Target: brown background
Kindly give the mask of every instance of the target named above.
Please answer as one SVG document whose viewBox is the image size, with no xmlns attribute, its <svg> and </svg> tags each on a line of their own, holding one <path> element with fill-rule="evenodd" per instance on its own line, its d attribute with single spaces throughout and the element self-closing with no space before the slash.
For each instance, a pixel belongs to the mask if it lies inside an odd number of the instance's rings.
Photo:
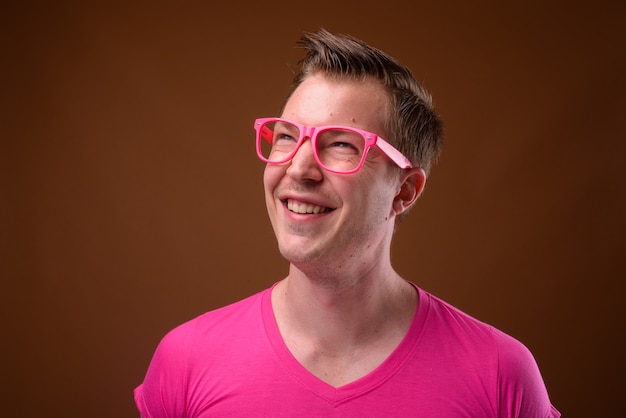
<svg viewBox="0 0 626 418">
<path fill-rule="evenodd" d="M 252 6 L 233 2 L 154 3 L 4 2 L 0 14 L 2 86 L 0 103 L 2 362 L 3 417 L 133 417 L 132 389 L 140 383 L 157 342 L 166 331 L 187 319 L 265 288 L 285 274 L 265 212 L 261 181 L 262 164 L 254 156 L 252 119 L 275 114 L 289 88 L 291 66 L 302 56 L 293 46 L 302 31 L 324 28 L 357 36 L 404 61 L 432 93 L 446 124 L 446 147 L 424 195 L 399 232 L 392 251 L 399 272 L 449 302 L 521 339 L 534 352 L 555 405 L 568 417 L 613 416 L 623 408 L 624 372 L 624 182 L 626 91 L 626 12 L 622 1 L 581 2 L 491 3 L 351 0 L 310 2 L 264 1 Z"/>
</svg>

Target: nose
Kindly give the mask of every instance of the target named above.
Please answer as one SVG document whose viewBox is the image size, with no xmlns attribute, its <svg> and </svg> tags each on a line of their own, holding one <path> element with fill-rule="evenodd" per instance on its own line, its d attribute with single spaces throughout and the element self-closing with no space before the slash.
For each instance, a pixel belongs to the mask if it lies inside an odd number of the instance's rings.
<svg viewBox="0 0 626 418">
<path fill-rule="evenodd" d="M 288 176 L 298 181 L 308 180 L 317 181 L 322 180 L 323 176 L 322 169 L 317 162 L 314 155 L 313 145 L 310 138 L 305 138 L 304 142 L 300 146 L 291 160 L 286 172 Z"/>
</svg>

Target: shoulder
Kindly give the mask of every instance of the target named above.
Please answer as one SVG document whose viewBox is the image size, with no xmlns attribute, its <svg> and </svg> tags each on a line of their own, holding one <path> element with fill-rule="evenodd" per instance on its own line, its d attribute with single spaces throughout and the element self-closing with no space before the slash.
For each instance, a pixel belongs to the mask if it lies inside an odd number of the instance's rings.
<svg viewBox="0 0 626 418">
<path fill-rule="evenodd" d="M 153 355 L 150 365 L 148 374 L 155 372 L 173 377 L 177 375 L 186 376 L 190 368 L 194 367 L 198 360 L 208 364 L 219 362 L 222 357 L 227 357 L 235 347 L 240 347 L 242 338 L 258 338 L 258 334 L 263 332 L 263 322 L 261 313 L 264 291 L 256 294 L 242 300 L 218 309 L 207 312 L 179 325 L 167 333 L 160 341 Z"/>
<path fill-rule="evenodd" d="M 266 290 L 236 302 L 200 315 L 174 328 L 163 337 L 159 345 L 159 349 L 183 349 L 192 347 L 204 341 L 209 342 L 216 339 L 224 339 L 238 332 L 243 328 L 249 331 L 252 324 L 261 321 L 262 300 L 264 296 L 270 290 Z"/>
<path fill-rule="evenodd" d="M 182 416 L 187 409 L 188 398 L 198 385 L 202 384 L 204 376 L 211 376 L 215 381 L 223 378 L 229 374 L 229 360 L 234 356 L 241 355 L 243 350 L 249 346 L 249 341 L 259 340 L 263 332 L 262 305 L 263 297 L 267 290 L 226 306 L 203 314 L 172 329 L 160 341 L 154 353 L 143 382 L 135 391 L 135 398 L 138 408 L 147 415 L 147 411 L 156 416 Z"/>
<path fill-rule="evenodd" d="M 455 366 L 460 370 L 468 369 L 481 374 L 489 381 L 495 383 L 492 387 L 497 388 L 496 401 L 500 416 L 513 417 L 525 416 L 532 417 L 558 416 L 551 405 L 539 368 L 531 352 L 522 342 L 508 334 L 488 324 L 477 319 L 444 301 L 422 290 L 420 294 L 426 306 L 425 325 L 442 342 L 444 354 L 447 350 L 455 354 L 451 357 L 460 362 Z"/>
<path fill-rule="evenodd" d="M 420 289 L 420 301 L 423 311 L 423 317 L 427 327 L 439 334 L 447 334 L 447 337 L 466 341 L 472 346 L 488 346 L 492 348 L 496 348 L 494 337 L 494 328 L 490 325 L 466 313 L 458 308 L 427 292 Z"/>
<path fill-rule="evenodd" d="M 421 291 L 422 298 L 426 305 L 425 321 L 427 326 L 446 337 L 455 341 L 455 345 L 467 346 L 468 349 L 477 350 L 484 356 L 488 350 L 501 371 L 529 365 L 535 365 L 534 359 L 527 347 L 514 337 L 466 313 L 446 302 L 426 292 Z"/>
</svg>

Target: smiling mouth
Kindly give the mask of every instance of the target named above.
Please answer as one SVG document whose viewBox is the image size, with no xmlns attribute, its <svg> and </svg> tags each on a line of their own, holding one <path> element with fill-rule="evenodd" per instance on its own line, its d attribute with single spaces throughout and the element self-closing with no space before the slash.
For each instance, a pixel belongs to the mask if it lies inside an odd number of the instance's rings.
<svg viewBox="0 0 626 418">
<path fill-rule="evenodd" d="M 289 199 L 286 202 L 287 208 L 292 212 L 300 214 L 319 214 L 329 212 L 333 209 L 330 208 L 306 203 L 299 202 Z"/>
</svg>

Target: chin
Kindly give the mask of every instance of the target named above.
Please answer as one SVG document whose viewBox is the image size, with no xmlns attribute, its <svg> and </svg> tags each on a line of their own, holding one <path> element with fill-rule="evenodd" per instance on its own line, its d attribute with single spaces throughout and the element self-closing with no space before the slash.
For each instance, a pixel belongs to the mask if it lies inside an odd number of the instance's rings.
<svg viewBox="0 0 626 418">
<path fill-rule="evenodd" d="M 312 263 L 321 258 L 321 251 L 315 249 L 303 243 L 296 243 L 292 242 L 288 243 L 279 244 L 279 250 L 282 256 L 290 263 L 296 265 Z"/>
</svg>

